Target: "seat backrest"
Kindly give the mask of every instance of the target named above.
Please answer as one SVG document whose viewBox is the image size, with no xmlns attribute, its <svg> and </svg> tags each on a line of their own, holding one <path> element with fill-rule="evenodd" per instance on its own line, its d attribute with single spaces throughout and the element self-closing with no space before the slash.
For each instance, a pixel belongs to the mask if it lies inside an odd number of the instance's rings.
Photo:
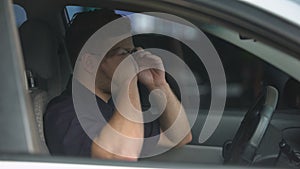
<svg viewBox="0 0 300 169">
<path fill-rule="evenodd" d="M 27 76 L 29 84 L 30 93 L 35 117 L 36 127 L 39 133 L 41 143 L 42 151 L 41 153 L 48 153 L 48 150 L 46 146 L 45 141 L 43 129 L 43 115 L 45 111 L 47 105 L 50 100 L 54 97 L 60 94 L 64 89 L 71 71 L 70 67 L 70 63 L 68 62 L 68 58 L 64 49 L 64 42 L 52 28 L 45 22 L 38 20 L 28 20 L 23 23 L 19 29 L 20 38 L 22 46 Z"/>
<path fill-rule="evenodd" d="M 39 88 L 47 91 L 49 100 L 58 95 L 63 91 L 68 80 L 71 70 L 70 66 L 64 45 L 64 41 L 46 22 L 39 20 L 28 20 L 22 24 L 19 30 L 22 45 L 25 64 L 26 69 L 32 72 L 36 84 Z"/>
</svg>

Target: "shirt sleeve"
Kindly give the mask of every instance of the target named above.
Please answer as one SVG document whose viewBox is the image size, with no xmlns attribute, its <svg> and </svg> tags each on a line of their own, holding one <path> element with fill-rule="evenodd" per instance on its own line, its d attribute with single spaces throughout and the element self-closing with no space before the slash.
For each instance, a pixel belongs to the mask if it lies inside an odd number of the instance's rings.
<svg viewBox="0 0 300 169">
<path fill-rule="evenodd" d="M 83 128 L 80 123 L 75 112 L 73 105 L 72 98 L 60 98 L 58 99 L 54 99 L 48 106 L 44 118 L 44 131 L 47 147 L 48 145 L 49 152 L 53 155 L 81 156 L 90 157 L 91 155 L 91 147 L 93 138 L 98 135 L 105 123 L 99 123 L 99 121 L 92 120 L 88 119 L 91 123 L 88 124 L 93 124 L 98 123 L 89 127 L 89 136 Z"/>
</svg>

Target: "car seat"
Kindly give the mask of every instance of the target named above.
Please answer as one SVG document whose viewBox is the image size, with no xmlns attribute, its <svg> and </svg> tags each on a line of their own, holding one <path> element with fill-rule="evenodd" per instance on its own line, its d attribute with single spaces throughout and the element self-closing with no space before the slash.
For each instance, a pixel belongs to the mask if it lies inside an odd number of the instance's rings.
<svg viewBox="0 0 300 169">
<path fill-rule="evenodd" d="M 33 20 L 28 20 L 21 25 L 19 29 L 20 38 L 22 47 L 30 93 L 31 96 L 36 125 L 39 133 L 41 144 L 41 153 L 48 153 L 48 150 L 45 141 L 43 129 L 43 115 L 45 111 L 47 105 L 50 100 L 61 93 L 65 87 L 69 76 L 71 72 L 71 68 L 70 63 L 66 55 L 66 51 L 64 45 L 64 41 L 46 22 L 39 20 L 31 19 Z"/>
</svg>

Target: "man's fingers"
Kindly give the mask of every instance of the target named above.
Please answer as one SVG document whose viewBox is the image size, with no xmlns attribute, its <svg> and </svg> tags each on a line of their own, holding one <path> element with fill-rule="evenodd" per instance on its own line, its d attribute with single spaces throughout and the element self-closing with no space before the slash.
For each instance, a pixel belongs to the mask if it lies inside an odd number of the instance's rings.
<svg viewBox="0 0 300 169">
<path fill-rule="evenodd" d="M 137 62 L 142 64 L 143 63 L 156 62 L 154 61 L 158 62 L 162 62 L 161 61 L 160 57 L 157 56 L 147 51 L 139 51 L 135 53 L 134 52 L 133 56 Z"/>
<path fill-rule="evenodd" d="M 138 58 L 142 58 L 146 55 L 152 54 L 150 52 L 142 50 L 139 50 L 133 54 L 134 57 L 138 59 Z"/>
<path fill-rule="evenodd" d="M 164 67 L 161 58 L 158 56 L 154 55 L 151 53 L 142 49 L 143 48 L 137 48 L 138 51 L 136 52 L 132 55 L 138 65 L 140 71 L 147 69 L 156 68 L 154 69 L 159 69 L 164 71 Z"/>
<path fill-rule="evenodd" d="M 143 48 L 141 47 L 136 47 L 135 49 L 139 51 L 139 50 L 143 50 Z"/>
<path fill-rule="evenodd" d="M 159 69 L 164 71 L 164 67 L 162 62 L 161 60 L 158 56 L 150 54 L 146 54 L 148 55 L 144 55 L 142 59 L 141 57 L 141 60 L 137 62 L 139 66 L 140 70 L 150 69 L 152 68 Z"/>
</svg>

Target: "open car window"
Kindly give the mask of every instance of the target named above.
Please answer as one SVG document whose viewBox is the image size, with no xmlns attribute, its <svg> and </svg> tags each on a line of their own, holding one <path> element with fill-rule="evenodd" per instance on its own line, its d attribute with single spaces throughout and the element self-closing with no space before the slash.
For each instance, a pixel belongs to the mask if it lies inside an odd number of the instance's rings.
<svg viewBox="0 0 300 169">
<path fill-rule="evenodd" d="M 38 156 L 45 153 L 45 162 L 51 155 L 47 150 L 47 144 L 43 135 L 43 110 L 52 99 L 63 92 L 72 71 L 65 42 L 65 33 L 76 13 L 104 9 L 108 6 L 118 14 L 126 16 L 130 19 L 133 33 L 139 33 L 132 37 L 135 45 L 151 50 L 159 56 L 164 54 L 154 49 L 163 50 L 172 53 L 165 56 L 175 57 L 184 63 L 190 74 L 180 77 L 188 83 L 192 79 L 195 84 L 185 83 L 184 87 L 191 90 L 180 91 L 181 84 L 172 73 L 167 73 L 167 79 L 170 84 L 175 95 L 182 101 L 199 101 L 199 105 L 193 104 L 184 108 L 196 110 L 196 114 L 187 115 L 191 123 L 193 139 L 188 145 L 178 149 L 173 149 L 165 153 L 149 158 L 142 159 L 137 165 L 144 165 L 143 161 L 156 166 L 161 162 L 172 167 L 177 167 L 171 164 L 175 163 L 181 166 L 186 164 L 190 167 L 209 164 L 223 168 L 229 167 L 224 164 L 224 151 L 229 142 L 235 139 L 245 115 L 256 102 L 262 91 L 268 86 L 274 87 L 278 92 L 278 102 L 269 125 L 265 129 L 267 134 L 262 134 L 263 138 L 253 162 L 254 165 L 273 167 L 280 150 L 278 145 L 282 137 L 283 130 L 287 128 L 298 128 L 300 119 L 299 68 L 300 62 L 295 53 L 272 46 L 259 38 L 249 36 L 247 31 L 238 31 L 214 21 L 204 17 L 199 12 L 199 20 L 195 19 L 196 12 L 184 17 L 194 25 L 186 24 L 167 17 L 160 17 L 152 13 L 141 13 L 144 9 L 135 9 L 129 2 L 128 7 L 115 6 L 111 4 L 104 5 L 90 4 L 80 6 L 56 4 L 60 8 L 49 5 L 49 9 L 45 9 L 45 14 L 36 7 L 29 7 L 23 4 L 26 10 L 15 8 L 17 24 L 19 28 L 25 66 L 24 71 L 28 82 L 23 89 L 30 97 L 20 104 L 33 108 L 27 110 L 30 114 L 26 122 L 31 124 L 21 136 L 28 135 L 26 143 L 30 144 L 30 152 L 36 152 Z M 222 85 L 214 86 L 213 80 L 205 62 L 200 58 L 210 56 L 204 43 L 194 43 L 194 48 L 183 42 L 197 41 L 198 36 L 196 28 L 200 30 L 218 55 L 226 81 Z M 201 133 L 207 124 L 207 118 L 212 107 L 212 97 L 218 98 L 225 97 L 222 113 L 211 134 L 203 141 Z M 36 20 L 48 28 L 47 33 L 39 32 L 34 26 L 34 38 L 45 36 L 50 39 L 29 45 L 23 41 L 22 26 L 27 21 Z M 55 160 L 68 163 L 72 162 L 88 164 L 95 164 L 107 163 L 118 166 L 120 163 L 78 157 L 71 157 L 69 162 L 68 157 L 55 156 Z M 285 138 L 291 139 L 293 143 L 287 143 L 294 148 L 298 146 L 297 141 L 298 137 L 291 136 L 299 134 L 297 129 L 290 132 L 284 132 Z M 175 64 L 170 66 L 178 77 L 183 74 L 182 67 Z M 46 46 L 36 48 L 35 44 L 46 44 L 51 41 L 50 49 Z M 33 124 L 39 136 L 31 138 L 31 131 L 35 130 Z M 12 152 L 24 152 L 28 150 L 16 147 Z M 35 147 L 39 147 L 40 140 L 45 151 L 38 148 L 34 151 Z M 194 49 L 203 49 L 200 57 Z M 170 58 L 162 56 L 164 62 L 168 62 Z M 38 51 L 38 56 L 33 52 L 28 52 L 27 48 L 31 51 Z M 5 154 L 11 152 L 5 149 Z M 167 36 L 171 34 L 176 37 Z M 200 4 L 195 3 L 195 7 Z M 34 142 L 29 141 L 34 138 Z"/>
</svg>

